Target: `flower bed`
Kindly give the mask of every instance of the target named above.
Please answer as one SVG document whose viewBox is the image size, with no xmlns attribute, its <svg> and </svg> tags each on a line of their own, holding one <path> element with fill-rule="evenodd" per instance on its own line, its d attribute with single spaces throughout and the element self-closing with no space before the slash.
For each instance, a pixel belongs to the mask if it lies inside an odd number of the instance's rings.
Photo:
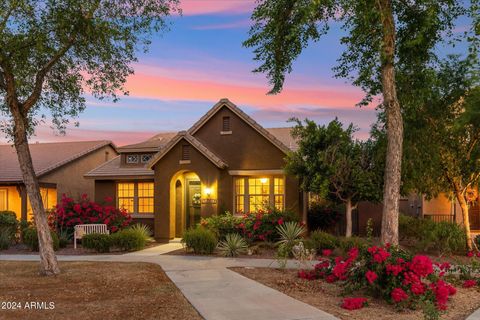
<svg viewBox="0 0 480 320">
<path fill-rule="evenodd" d="M 445 276 L 449 274 L 451 266 L 447 264 L 434 266 L 430 258 L 421 255 L 411 256 L 409 253 L 387 245 L 383 247 L 372 246 L 365 250 L 354 248 L 349 251 L 346 257 L 323 257 L 313 270 L 300 270 L 297 275 L 301 278 L 311 280 L 323 278 L 330 283 L 338 282 L 345 294 L 362 292 L 372 297 L 381 297 L 386 301 L 392 304 L 398 309 L 411 309 L 422 308 L 430 318 L 438 318 L 440 312 L 446 310 L 449 298 L 456 293 L 456 288 L 447 281 Z M 347 301 L 343 303 L 345 307 L 355 309 L 363 307 L 365 303 Z"/>
</svg>

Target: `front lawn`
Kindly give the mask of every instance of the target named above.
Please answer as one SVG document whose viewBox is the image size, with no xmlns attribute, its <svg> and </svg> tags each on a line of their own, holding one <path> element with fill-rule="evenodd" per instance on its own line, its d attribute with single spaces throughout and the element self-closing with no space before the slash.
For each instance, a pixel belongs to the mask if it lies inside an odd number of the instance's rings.
<svg viewBox="0 0 480 320">
<path fill-rule="evenodd" d="M 362 309 L 351 311 L 341 308 L 342 292 L 341 288 L 335 283 L 328 283 L 322 280 L 309 281 L 304 279 L 298 278 L 296 270 L 285 270 L 266 268 L 230 268 L 233 270 L 247 277 L 313 306 L 332 314 L 342 319 L 366 320 L 379 319 L 389 319 L 393 320 L 402 319 L 425 319 L 422 310 L 412 310 L 406 309 L 402 311 L 396 311 L 394 307 L 381 299 L 368 298 L 368 305 Z M 452 297 L 447 310 L 441 317 L 441 319 L 464 319 L 480 306 L 480 300 L 477 298 L 479 293 L 476 288 L 471 288 L 467 289 L 459 287 L 456 294 Z"/>
<path fill-rule="evenodd" d="M 113 319 L 201 319 L 197 312 L 184 297 L 177 287 L 172 283 L 158 265 L 145 263 L 80 262 L 60 262 L 62 273 L 54 277 L 42 277 L 37 275 L 38 262 L 14 262 L 0 261 L 0 304 L 0 319 L 100 319 L 104 320 Z M 54 309 L 48 310 L 29 310 L 25 309 L 27 305 L 32 306 L 32 302 L 45 302 L 46 306 L 50 307 L 50 302 L 54 302 Z M 5 302 L 21 303 L 22 310 L 6 310 L 1 307 L 12 308 L 11 304 L 7 306 Z"/>
</svg>

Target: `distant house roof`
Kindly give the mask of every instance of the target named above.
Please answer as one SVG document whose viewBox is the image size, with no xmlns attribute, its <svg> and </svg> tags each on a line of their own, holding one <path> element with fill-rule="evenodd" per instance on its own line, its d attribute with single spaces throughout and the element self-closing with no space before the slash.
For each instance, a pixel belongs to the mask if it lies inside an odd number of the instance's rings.
<svg viewBox="0 0 480 320">
<path fill-rule="evenodd" d="M 291 136 L 291 132 L 292 128 L 290 127 L 282 127 L 280 128 L 265 128 L 270 134 L 274 136 L 280 141 L 287 147 L 291 150 L 293 151 L 297 150 L 298 146 L 298 142 Z"/>
<path fill-rule="evenodd" d="M 138 179 L 142 178 L 149 178 L 153 179 L 154 171 L 144 166 L 137 167 L 133 166 L 121 166 L 121 156 L 118 156 L 109 161 L 90 171 L 84 175 L 86 178 L 107 179 L 115 177 L 116 178 L 127 178 L 134 177 Z"/>
<path fill-rule="evenodd" d="M 224 168 L 228 166 L 222 159 L 204 145 L 197 139 L 189 134 L 188 132 L 184 131 L 180 131 L 164 148 L 151 159 L 147 166 L 149 168 L 151 168 L 173 148 L 177 143 L 183 139 L 187 141 L 202 154 L 219 168 Z"/>
<path fill-rule="evenodd" d="M 119 153 L 131 152 L 157 152 L 164 146 L 174 137 L 177 135 L 177 132 L 162 132 L 152 137 L 145 141 L 116 148 Z"/>
<path fill-rule="evenodd" d="M 39 177 L 78 159 L 105 146 L 110 145 L 114 148 L 116 148 L 111 141 L 101 140 L 103 141 L 57 142 L 59 143 L 38 143 L 30 144 L 30 150 L 35 171 L 38 177 Z M 15 148 L 10 145 L 0 145 L 0 182 L 22 182 L 23 180 Z"/>
</svg>

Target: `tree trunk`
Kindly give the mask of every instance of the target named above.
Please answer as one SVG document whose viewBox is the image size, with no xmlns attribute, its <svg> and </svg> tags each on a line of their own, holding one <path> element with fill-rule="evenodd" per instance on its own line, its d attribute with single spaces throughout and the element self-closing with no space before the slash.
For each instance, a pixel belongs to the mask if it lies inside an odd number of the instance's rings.
<svg viewBox="0 0 480 320">
<path fill-rule="evenodd" d="M 346 231 L 345 236 L 347 237 L 351 237 L 352 235 L 352 202 L 350 198 L 348 198 L 345 203 L 345 207 L 346 225 Z"/>
<path fill-rule="evenodd" d="M 399 102 L 397 96 L 395 82 L 394 57 L 395 55 L 395 24 L 392 10 L 392 4 L 390 0 L 377 0 L 376 4 L 381 15 L 383 31 L 383 39 L 381 51 L 381 75 L 383 99 L 383 104 L 386 114 L 387 148 L 384 182 L 383 207 L 383 214 L 381 236 L 381 242 L 398 245 L 398 226 L 402 155 L 403 135 L 403 121 Z"/>
<path fill-rule="evenodd" d="M 41 197 L 39 183 L 34 170 L 26 133 L 25 119 L 17 113 L 13 115 L 15 123 L 14 130 L 14 142 L 22 174 L 23 179 L 34 216 L 38 237 L 39 247 L 39 251 L 41 262 L 40 274 L 45 275 L 54 275 L 60 273 L 56 256 L 53 249 L 53 245 L 47 218 Z"/>
<path fill-rule="evenodd" d="M 454 182 L 454 185 L 455 195 L 461 207 L 463 222 L 466 234 L 466 241 L 467 241 L 466 245 L 468 250 L 472 250 L 473 247 L 472 242 L 470 226 L 469 217 L 469 208 L 464 195 L 458 183 Z"/>
</svg>

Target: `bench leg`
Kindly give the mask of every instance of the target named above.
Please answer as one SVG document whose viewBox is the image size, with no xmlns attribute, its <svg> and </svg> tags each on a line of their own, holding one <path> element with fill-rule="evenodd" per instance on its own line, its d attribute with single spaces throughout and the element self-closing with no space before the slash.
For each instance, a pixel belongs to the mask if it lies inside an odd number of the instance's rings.
<svg viewBox="0 0 480 320">
<path fill-rule="evenodd" d="M 74 249 L 76 249 L 77 245 L 77 241 L 76 243 L 77 240 L 75 236 L 74 238 Z"/>
</svg>

